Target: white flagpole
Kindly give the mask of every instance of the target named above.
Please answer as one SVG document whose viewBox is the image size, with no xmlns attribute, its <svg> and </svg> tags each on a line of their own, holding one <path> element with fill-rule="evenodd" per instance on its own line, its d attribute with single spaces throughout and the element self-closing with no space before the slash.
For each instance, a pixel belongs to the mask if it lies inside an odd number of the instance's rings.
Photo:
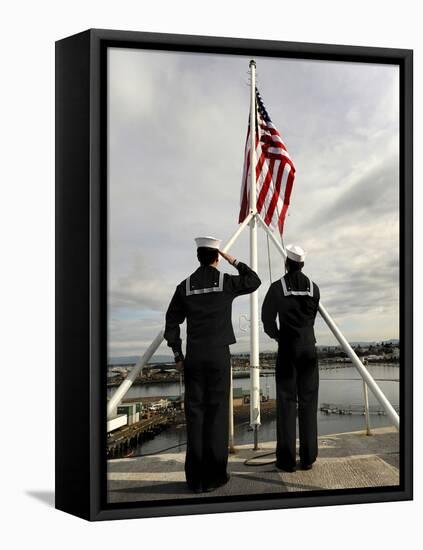
<svg viewBox="0 0 423 550">
<path fill-rule="evenodd" d="M 259 334 L 258 311 L 258 290 L 250 294 L 250 328 L 251 332 L 250 339 L 250 424 L 254 431 L 254 450 L 258 449 L 258 431 L 260 424 L 260 387 L 259 364 Z M 255 75 L 256 63 L 252 59 L 249 64 L 251 77 L 250 127 L 250 212 L 253 216 L 250 222 L 250 265 L 253 270 L 257 272 L 258 267 L 257 254 L 257 222 L 256 218 L 257 210 L 256 205 L 257 201 L 256 194 L 256 176 L 255 169 L 256 165 L 255 132 L 256 111 L 255 80 Z"/>
</svg>

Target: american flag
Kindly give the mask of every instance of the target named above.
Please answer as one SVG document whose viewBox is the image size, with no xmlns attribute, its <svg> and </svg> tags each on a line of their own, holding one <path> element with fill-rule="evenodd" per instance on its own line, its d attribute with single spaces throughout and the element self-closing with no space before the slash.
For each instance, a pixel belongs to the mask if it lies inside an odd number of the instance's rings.
<svg viewBox="0 0 423 550">
<path fill-rule="evenodd" d="M 256 87 L 256 171 L 257 193 L 257 210 L 266 224 L 273 230 L 278 226 L 281 236 L 283 232 L 284 223 L 289 203 L 295 175 L 295 168 L 278 131 L 273 124 L 267 112 L 262 99 Z M 241 204 L 239 218 L 239 224 L 248 216 L 250 201 L 249 195 L 250 191 L 250 125 L 249 123 L 245 148 L 244 167 L 241 191 Z"/>
</svg>

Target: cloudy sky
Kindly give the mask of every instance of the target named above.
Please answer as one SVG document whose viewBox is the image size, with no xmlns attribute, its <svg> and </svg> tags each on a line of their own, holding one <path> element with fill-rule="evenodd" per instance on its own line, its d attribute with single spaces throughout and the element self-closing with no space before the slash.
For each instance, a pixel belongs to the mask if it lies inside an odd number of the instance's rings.
<svg viewBox="0 0 423 550">
<path fill-rule="evenodd" d="M 109 356 L 141 354 L 164 324 L 164 315 L 176 285 L 197 268 L 194 237 L 211 234 L 226 242 L 237 228 L 244 147 L 249 111 L 248 57 L 162 52 L 112 48 L 109 55 Z M 300 244 L 308 253 L 304 271 L 320 286 L 322 302 L 350 341 L 398 338 L 399 230 L 399 127 L 398 68 L 386 65 L 274 59 L 257 56 L 257 84 L 271 118 L 281 133 L 297 169 L 284 236 L 284 242 Z M 248 323 L 249 297 L 240 297 L 233 304 L 233 323 L 237 340 L 231 351 L 249 351 Z M 265 232 L 259 229 L 259 271 L 262 281 L 258 297 L 261 304 L 270 282 Z M 247 228 L 229 252 L 242 261 L 249 262 L 249 234 Z M 336 342 L 320 317 L 316 322 L 317 344 L 332 344 Z M 270 243 L 272 281 L 284 274 L 280 256 Z M 261 350 L 276 349 L 260 327 Z M 236 275 L 236 270 L 221 260 L 220 269 Z M 164 343 L 157 353 L 170 353 Z"/>
</svg>

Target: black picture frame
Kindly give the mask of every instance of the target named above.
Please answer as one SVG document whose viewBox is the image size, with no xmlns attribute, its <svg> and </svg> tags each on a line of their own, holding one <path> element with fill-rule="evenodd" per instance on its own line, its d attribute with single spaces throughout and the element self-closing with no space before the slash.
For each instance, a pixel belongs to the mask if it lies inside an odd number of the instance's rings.
<svg viewBox="0 0 423 550">
<path fill-rule="evenodd" d="M 412 50 L 167 34 L 91 29 L 56 42 L 56 381 L 56 508 L 88 520 L 101 520 L 332 505 L 408 500 L 412 499 L 413 402 L 412 345 L 412 261 L 413 51 Z M 400 72 L 400 332 L 401 350 L 400 421 L 400 485 L 396 488 L 343 489 L 299 494 L 295 493 L 227 498 L 187 499 L 182 503 L 167 501 L 113 505 L 106 502 L 106 466 L 105 453 L 107 334 L 107 159 L 106 51 L 111 46 L 146 49 L 327 60 L 398 65 Z"/>
</svg>

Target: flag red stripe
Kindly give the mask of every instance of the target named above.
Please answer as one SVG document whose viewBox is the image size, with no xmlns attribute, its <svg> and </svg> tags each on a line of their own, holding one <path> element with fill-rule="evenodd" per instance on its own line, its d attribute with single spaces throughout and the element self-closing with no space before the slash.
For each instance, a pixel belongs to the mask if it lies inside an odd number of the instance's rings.
<svg viewBox="0 0 423 550">
<path fill-rule="evenodd" d="M 285 203 L 284 203 L 281 214 L 279 218 L 278 223 L 279 230 L 282 235 L 283 232 L 285 219 L 287 210 L 289 205 Z"/>
<path fill-rule="evenodd" d="M 257 107 L 256 118 L 257 122 L 256 127 L 255 145 L 256 151 L 255 173 L 257 184 L 257 211 L 261 213 L 266 224 L 272 228 L 277 226 L 282 234 L 295 176 L 295 168 L 280 134 L 271 121 L 267 113 L 261 98 L 256 89 Z M 248 214 L 249 208 L 250 148 L 250 126 L 248 126 L 244 157 L 244 171 L 242 180 L 239 221 L 242 222 Z M 281 204 L 283 208 L 279 212 Z M 284 186 L 282 190 L 282 181 Z"/>
<path fill-rule="evenodd" d="M 281 162 L 279 166 L 278 173 L 277 172 L 276 182 L 271 201 L 264 221 L 268 225 L 270 225 L 279 197 L 280 190 L 282 178 L 283 173 L 285 165 Z"/>
<path fill-rule="evenodd" d="M 248 177 L 250 161 L 250 156 L 249 151 L 247 155 L 245 175 L 244 180 L 241 207 L 239 218 L 239 223 L 242 223 L 246 217 L 248 212 Z"/>
<path fill-rule="evenodd" d="M 271 183 L 272 183 L 272 177 L 275 160 L 271 159 L 267 173 L 261 189 L 259 195 L 257 202 L 257 208 L 258 212 L 261 212 L 267 194 Z M 261 157 L 264 163 L 264 157 L 264 153 Z"/>
<path fill-rule="evenodd" d="M 294 181 L 295 171 L 291 170 L 288 176 L 284 197 L 284 204 L 278 222 L 279 230 L 282 235 L 283 232 L 284 224 L 287 211 L 290 201 L 290 197 Z"/>
<path fill-rule="evenodd" d="M 284 198 L 283 203 L 289 205 L 290 203 L 290 198 L 293 185 L 294 181 L 295 172 L 296 171 L 291 168 L 291 170 L 288 176 L 287 182 L 285 190 Z"/>
<path fill-rule="evenodd" d="M 243 178 L 242 186 L 241 191 L 241 205 L 238 223 L 242 223 L 246 217 L 248 213 L 248 179 L 250 160 L 249 141 L 250 131 L 250 127 L 248 126 L 247 136 L 245 146 L 245 153 L 244 151 L 245 158 L 245 162 Z"/>
</svg>

